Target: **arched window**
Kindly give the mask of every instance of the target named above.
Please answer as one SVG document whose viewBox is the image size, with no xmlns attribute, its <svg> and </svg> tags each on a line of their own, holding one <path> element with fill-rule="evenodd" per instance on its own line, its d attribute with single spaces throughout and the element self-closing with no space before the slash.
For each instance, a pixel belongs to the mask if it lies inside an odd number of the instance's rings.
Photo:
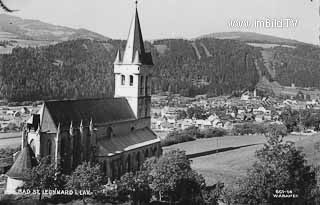
<svg viewBox="0 0 320 205">
<path fill-rule="evenodd" d="M 140 167 L 140 152 L 137 152 L 136 157 L 136 161 L 137 169 L 141 168 Z"/>
<path fill-rule="evenodd" d="M 130 75 L 130 86 L 134 86 L 133 85 L 134 78 L 133 75 Z"/>
<path fill-rule="evenodd" d="M 148 158 L 149 157 L 149 153 L 147 148 L 145 151 L 145 158 Z"/>
<path fill-rule="evenodd" d="M 121 75 L 121 85 L 125 85 L 125 75 Z"/>
<path fill-rule="evenodd" d="M 149 115 L 148 110 L 149 112 L 148 106 L 146 101 L 145 108 L 144 107 L 145 111 L 144 109 L 145 113 L 145 117 L 148 117 Z"/>
<path fill-rule="evenodd" d="M 145 95 L 148 95 L 148 79 L 149 81 L 148 76 L 146 76 L 145 83 Z"/>
<path fill-rule="evenodd" d="M 153 152 L 153 156 L 156 156 L 157 151 L 157 147 L 154 147 L 152 151 Z"/>
<path fill-rule="evenodd" d="M 106 134 L 106 138 L 109 139 L 112 137 L 113 133 L 113 131 L 111 127 L 108 127 L 107 130 Z"/>
<path fill-rule="evenodd" d="M 107 162 L 105 161 L 103 161 L 102 170 L 103 170 L 103 174 L 106 175 L 107 173 Z"/>
<path fill-rule="evenodd" d="M 47 151 L 50 161 L 52 157 L 52 143 L 50 139 L 48 139 L 47 146 Z"/>
<path fill-rule="evenodd" d="M 140 76 L 140 94 L 143 95 L 144 85 L 144 76 Z"/>
<path fill-rule="evenodd" d="M 129 172 L 131 171 L 131 157 L 132 156 L 128 155 L 126 163 L 126 171 Z"/>
</svg>

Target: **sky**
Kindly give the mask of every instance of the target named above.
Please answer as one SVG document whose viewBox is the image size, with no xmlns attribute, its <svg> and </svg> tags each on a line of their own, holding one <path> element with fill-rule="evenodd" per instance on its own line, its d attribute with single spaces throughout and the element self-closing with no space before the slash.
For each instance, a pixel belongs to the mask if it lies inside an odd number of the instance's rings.
<svg viewBox="0 0 320 205">
<path fill-rule="evenodd" d="M 314 0 L 313 3 L 308 0 L 140 0 L 138 6 L 142 30 L 145 40 L 165 38 L 194 38 L 206 34 L 218 32 L 227 32 L 234 31 L 255 32 L 287 38 L 315 44 L 319 44 L 320 27 L 319 6 L 319 0 Z M 116 39 L 126 39 L 135 6 L 134 0 L 3 0 L 11 9 L 20 9 L 13 15 L 28 19 L 36 19 L 45 22 L 75 28 L 85 28 L 109 37 Z M 255 23 L 257 20 L 265 23 L 257 27 Z M 277 26 L 268 24 L 267 21 L 272 22 L 278 22 Z"/>
</svg>

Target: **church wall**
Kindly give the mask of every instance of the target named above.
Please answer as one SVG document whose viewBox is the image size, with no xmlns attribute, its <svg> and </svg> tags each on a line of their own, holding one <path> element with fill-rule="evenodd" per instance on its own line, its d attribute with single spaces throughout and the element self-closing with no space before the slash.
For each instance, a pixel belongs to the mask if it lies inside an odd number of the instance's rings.
<svg viewBox="0 0 320 205">
<path fill-rule="evenodd" d="M 36 157 L 41 157 L 41 150 L 40 135 L 38 134 L 39 133 L 33 132 L 32 131 L 28 133 L 27 137 L 28 145 L 29 143 Z"/>
<path fill-rule="evenodd" d="M 159 157 L 160 156 L 162 151 L 161 148 L 160 143 L 161 142 L 131 150 L 116 155 L 111 157 L 102 157 L 98 158 L 99 163 L 100 162 L 107 177 L 111 178 L 113 180 L 118 178 L 122 176 L 124 173 L 132 171 L 137 171 L 141 166 L 146 159 L 155 156 L 155 157 Z"/>
<path fill-rule="evenodd" d="M 40 150 L 40 156 L 43 157 L 50 155 L 52 159 L 54 159 L 55 153 L 55 142 L 56 134 L 54 133 L 41 133 L 40 142 L 41 149 Z"/>
<path fill-rule="evenodd" d="M 24 184 L 25 183 L 21 180 L 19 180 L 8 177 L 7 180 L 6 185 L 5 194 L 19 194 L 16 191 L 16 189 L 23 186 Z"/>
</svg>

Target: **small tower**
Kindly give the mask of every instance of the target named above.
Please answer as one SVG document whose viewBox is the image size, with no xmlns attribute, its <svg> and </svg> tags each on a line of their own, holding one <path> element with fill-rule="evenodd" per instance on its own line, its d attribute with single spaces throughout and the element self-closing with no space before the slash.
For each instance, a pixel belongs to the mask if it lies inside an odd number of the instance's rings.
<svg viewBox="0 0 320 205">
<path fill-rule="evenodd" d="M 114 63 L 115 85 L 115 97 L 125 97 L 132 109 L 137 119 L 150 119 L 151 93 L 151 84 L 150 80 L 151 70 L 153 63 L 152 57 L 150 52 L 145 51 L 143 38 L 140 25 L 137 6 L 136 5 L 135 13 L 131 25 L 127 41 L 125 50 L 122 57 L 120 49 L 118 52 Z"/>
<path fill-rule="evenodd" d="M 34 153 L 31 148 L 29 144 L 26 144 L 18 156 L 16 160 L 10 169 L 6 174 L 8 178 L 7 179 L 5 194 L 17 194 L 16 189 L 23 186 L 25 182 L 25 181 L 30 180 L 28 175 L 27 174 L 28 170 L 29 170 L 38 164 Z"/>
</svg>

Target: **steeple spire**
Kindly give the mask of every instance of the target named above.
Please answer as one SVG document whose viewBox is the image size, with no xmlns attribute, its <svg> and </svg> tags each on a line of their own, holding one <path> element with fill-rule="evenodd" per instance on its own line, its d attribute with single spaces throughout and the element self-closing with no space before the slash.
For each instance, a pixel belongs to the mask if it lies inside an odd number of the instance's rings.
<svg viewBox="0 0 320 205">
<path fill-rule="evenodd" d="M 145 55 L 145 51 L 143 38 L 141 30 L 140 22 L 138 12 L 137 5 L 137 1 L 135 1 L 136 5 L 135 12 L 131 25 L 127 41 L 126 47 L 123 58 L 123 63 L 127 64 L 131 64 L 133 62 L 136 52 L 137 50 L 141 56 L 144 56 Z"/>
<path fill-rule="evenodd" d="M 118 50 L 116 58 L 114 64 L 120 64 L 122 60 L 121 57 L 121 55 L 120 50 Z"/>
</svg>

